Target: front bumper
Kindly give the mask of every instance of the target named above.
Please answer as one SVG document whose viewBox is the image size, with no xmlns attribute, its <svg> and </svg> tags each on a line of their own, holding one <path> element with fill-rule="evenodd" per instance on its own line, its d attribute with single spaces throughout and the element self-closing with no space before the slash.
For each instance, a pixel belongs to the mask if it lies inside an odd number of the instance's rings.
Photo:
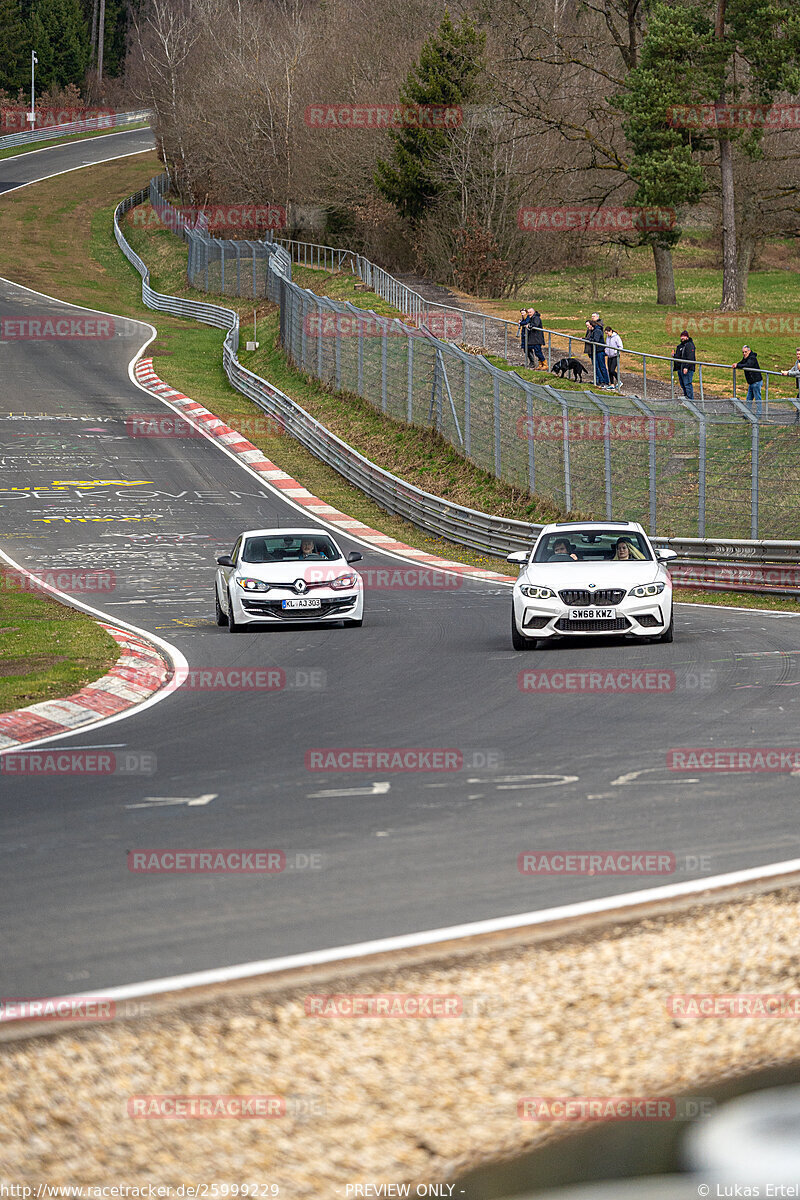
<svg viewBox="0 0 800 1200">
<path fill-rule="evenodd" d="M 361 619 L 363 612 L 363 593 L 329 594 L 320 597 L 320 608 L 284 609 L 280 606 L 285 595 L 278 598 L 270 598 L 268 594 L 255 594 L 238 597 L 234 601 L 234 613 L 237 623 L 286 623 L 338 621 L 344 618 L 353 619 Z"/>
<path fill-rule="evenodd" d="M 655 597 L 637 599 L 627 596 L 613 607 L 615 612 L 614 619 L 596 618 L 574 620 L 569 616 L 573 607 L 589 608 L 602 606 L 566 605 L 558 598 L 550 600 L 535 600 L 524 596 L 515 589 L 513 599 L 517 627 L 524 636 L 540 639 L 559 637 L 587 637 L 607 635 L 650 638 L 664 631 L 672 619 L 672 592 L 666 591 Z"/>
</svg>

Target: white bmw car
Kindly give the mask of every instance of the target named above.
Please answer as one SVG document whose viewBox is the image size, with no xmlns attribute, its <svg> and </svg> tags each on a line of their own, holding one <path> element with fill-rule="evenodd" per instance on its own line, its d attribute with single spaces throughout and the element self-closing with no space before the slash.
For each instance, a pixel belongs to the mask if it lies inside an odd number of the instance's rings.
<svg viewBox="0 0 800 1200">
<path fill-rule="evenodd" d="M 507 560 L 523 566 L 513 589 L 511 625 L 514 649 L 534 649 L 538 642 L 555 638 L 609 634 L 665 642 L 673 641 L 673 608 L 672 585 L 664 562 L 677 556 L 674 550 L 654 548 L 640 525 L 632 522 L 588 521 L 545 525 L 532 550 L 513 552 Z"/>
<path fill-rule="evenodd" d="M 319 529 L 264 529 L 246 531 L 240 535 L 231 553 L 218 558 L 215 591 L 217 625 L 227 625 L 230 632 L 237 632 L 247 625 L 269 623 L 338 622 L 361 627 L 363 618 L 363 581 L 351 564 L 362 559 L 361 552 L 353 551 L 345 555 L 329 533 Z"/>
</svg>

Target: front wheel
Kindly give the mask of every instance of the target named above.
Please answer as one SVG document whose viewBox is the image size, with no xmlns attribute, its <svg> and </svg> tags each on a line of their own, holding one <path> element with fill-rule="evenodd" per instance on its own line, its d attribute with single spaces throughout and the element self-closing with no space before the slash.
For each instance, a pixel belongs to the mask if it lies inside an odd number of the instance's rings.
<svg viewBox="0 0 800 1200">
<path fill-rule="evenodd" d="M 535 649 L 537 640 L 529 638 L 519 632 L 516 621 L 513 606 L 512 604 L 511 617 L 511 627 L 512 645 L 515 650 L 526 650 Z"/>
<path fill-rule="evenodd" d="M 228 623 L 228 618 L 222 609 L 219 600 L 219 595 L 215 586 L 215 600 L 216 622 L 217 626 L 226 626 Z"/>
<path fill-rule="evenodd" d="M 228 598 L 229 610 L 227 621 L 228 631 L 231 633 L 237 633 L 241 631 L 242 626 L 236 623 L 234 615 L 233 599 L 229 592 Z"/>
</svg>

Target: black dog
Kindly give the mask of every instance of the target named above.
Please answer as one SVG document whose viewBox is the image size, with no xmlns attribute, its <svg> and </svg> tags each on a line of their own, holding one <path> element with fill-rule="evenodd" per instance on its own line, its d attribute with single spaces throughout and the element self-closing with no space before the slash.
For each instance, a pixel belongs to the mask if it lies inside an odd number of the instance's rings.
<svg viewBox="0 0 800 1200">
<path fill-rule="evenodd" d="M 553 365 L 552 372 L 558 375 L 562 378 L 566 376 L 571 376 L 574 381 L 581 383 L 583 374 L 587 373 L 587 368 L 576 358 L 569 357 L 561 359 Z"/>
</svg>

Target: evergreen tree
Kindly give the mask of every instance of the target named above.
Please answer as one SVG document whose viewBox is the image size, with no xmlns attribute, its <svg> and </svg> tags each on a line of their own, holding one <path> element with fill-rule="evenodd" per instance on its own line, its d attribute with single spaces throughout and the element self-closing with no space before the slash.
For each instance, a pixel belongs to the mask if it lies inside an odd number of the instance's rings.
<svg viewBox="0 0 800 1200">
<path fill-rule="evenodd" d="M 629 174 L 637 185 L 637 201 L 676 206 L 696 200 L 709 185 L 708 167 L 718 168 L 723 211 L 723 310 L 741 307 L 743 291 L 736 245 L 735 190 L 732 144 L 736 142 L 741 152 L 753 159 L 760 157 L 763 126 L 736 119 L 736 106 L 759 105 L 768 108 L 782 92 L 796 93 L 800 86 L 800 11 L 795 4 L 776 0 L 703 0 L 687 4 L 670 4 L 663 0 L 651 0 L 647 7 L 647 29 L 642 45 L 640 65 L 629 73 L 619 106 L 627 115 L 625 130 L 634 151 Z M 717 144 L 718 154 L 695 157 Z"/>
<path fill-rule="evenodd" d="M 88 60 L 89 37 L 82 10 L 80 0 L 36 0 L 31 14 L 29 43 L 37 53 L 37 90 L 64 87 L 71 83 L 81 87 L 83 83 Z"/>
<path fill-rule="evenodd" d="M 455 110 L 475 97 L 483 65 L 485 37 L 467 16 L 456 27 L 446 10 L 437 32 L 423 46 L 418 62 L 409 73 L 400 91 L 401 108 L 428 113 L 443 107 Z M 442 185 L 435 177 L 436 160 L 447 146 L 449 134 L 446 127 L 418 127 L 411 125 L 390 131 L 392 146 L 389 161 L 379 160 L 375 174 L 375 183 L 381 194 L 393 204 L 400 214 L 414 221 L 419 220 L 428 205 L 440 193 Z"/>
<path fill-rule="evenodd" d="M 15 95 L 18 88 L 24 86 L 28 77 L 29 54 L 27 33 L 19 0 L 0 0 L 0 87 Z"/>
</svg>

